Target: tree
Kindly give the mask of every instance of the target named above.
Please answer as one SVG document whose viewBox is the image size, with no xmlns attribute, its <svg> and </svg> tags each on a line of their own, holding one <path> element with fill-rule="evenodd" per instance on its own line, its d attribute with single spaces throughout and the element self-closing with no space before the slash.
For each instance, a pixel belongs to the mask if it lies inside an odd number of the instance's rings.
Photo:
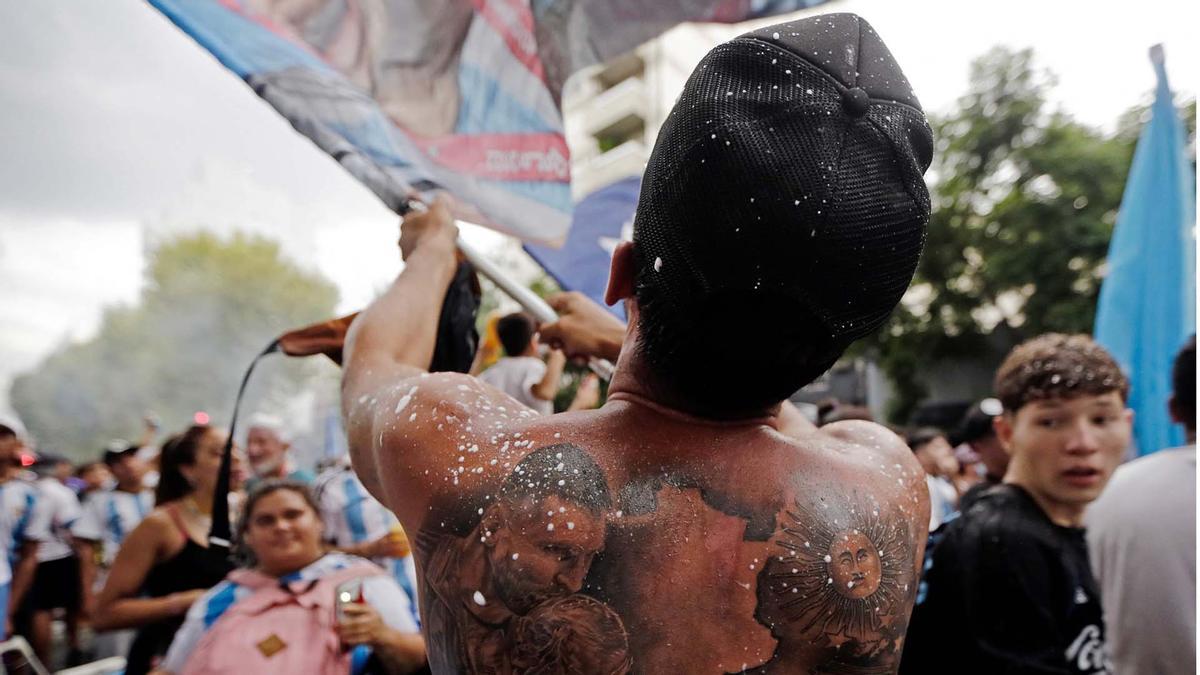
<svg viewBox="0 0 1200 675">
<path fill-rule="evenodd" d="M 935 158 L 930 174 L 933 208 L 926 246 L 911 289 L 888 323 L 858 350 L 874 352 L 894 385 L 895 397 L 888 416 L 894 421 L 905 421 L 927 393 L 923 376 L 937 360 L 967 356 L 995 360 L 1019 341 L 1046 331 L 1091 332 L 1106 253 L 1137 135 L 1124 129 L 1111 135 L 1075 122 L 1066 113 L 1047 111 L 1046 92 L 1055 85 L 1051 74 L 1035 68 L 1031 50 L 1015 51 L 997 47 L 972 63 L 969 90 L 949 116 L 931 121 L 936 141 Z"/>
<path fill-rule="evenodd" d="M 115 437 L 136 438 L 143 411 L 153 410 L 161 417 L 166 431 L 182 430 L 197 411 L 207 411 L 216 424 L 227 424 L 240 377 L 252 358 L 273 338 L 286 330 L 333 316 L 338 294 L 333 283 L 283 258 L 278 243 L 259 237 L 236 235 L 227 240 L 203 232 L 165 241 L 149 252 L 144 286 L 136 306 L 107 309 L 97 335 L 83 343 L 66 345 L 12 384 L 12 402 L 41 447 L 80 458 L 94 458 L 106 441 Z M 259 400 L 290 391 L 308 374 L 304 363 L 278 357 L 264 361 L 247 394 L 249 410 Z"/>
</svg>

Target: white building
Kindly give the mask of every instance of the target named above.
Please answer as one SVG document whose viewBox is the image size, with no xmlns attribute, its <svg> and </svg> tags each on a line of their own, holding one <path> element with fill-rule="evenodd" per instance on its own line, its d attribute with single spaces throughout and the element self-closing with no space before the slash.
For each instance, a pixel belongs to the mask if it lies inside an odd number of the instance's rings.
<svg viewBox="0 0 1200 675">
<path fill-rule="evenodd" d="M 567 141 L 572 157 L 572 196 L 575 201 L 600 188 L 624 177 L 641 174 L 662 124 L 695 66 L 711 48 L 753 28 L 829 11 L 819 8 L 738 24 L 682 24 L 610 62 L 580 71 L 571 77 L 563 89 L 563 108 Z"/>
</svg>

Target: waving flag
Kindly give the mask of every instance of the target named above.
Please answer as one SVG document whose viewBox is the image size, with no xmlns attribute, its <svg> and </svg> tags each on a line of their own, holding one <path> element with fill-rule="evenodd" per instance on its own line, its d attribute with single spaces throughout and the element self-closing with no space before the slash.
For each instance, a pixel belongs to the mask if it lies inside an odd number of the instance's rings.
<svg viewBox="0 0 1200 675">
<path fill-rule="evenodd" d="M 680 22 L 689 20 L 731 22 L 811 7 L 822 0 L 394 0 L 148 0 L 154 6 L 256 91 L 296 128 L 334 158 L 397 212 L 408 199 L 444 189 L 456 198 L 456 215 L 515 235 L 528 241 L 558 245 L 565 238 L 571 219 L 569 155 L 563 132 L 560 100 L 563 83 L 575 70 L 620 54 Z"/>
<path fill-rule="evenodd" d="M 1195 175 L 1186 150 L 1186 137 L 1169 88 L 1161 46 L 1153 48 L 1150 55 L 1159 80 L 1152 115 L 1139 137 L 1108 255 L 1109 273 L 1101 288 L 1095 328 L 1095 338 L 1111 352 L 1131 378 L 1130 406 L 1135 412 L 1134 433 L 1139 455 L 1182 444 L 1182 430 L 1170 421 L 1166 405 L 1171 392 L 1171 367 L 1176 353 L 1196 330 L 1195 301 Z"/>
<path fill-rule="evenodd" d="M 641 181 L 639 175 L 622 179 L 589 194 L 576 205 L 569 234 L 563 246 L 557 249 L 528 243 L 524 248 L 555 280 L 562 288 L 582 292 L 601 306 L 605 306 L 604 297 L 612 255 L 618 242 L 632 239 L 632 223 L 638 200 Z M 625 320 L 623 304 L 619 304 L 606 308 L 620 319 Z"/>
</svg>

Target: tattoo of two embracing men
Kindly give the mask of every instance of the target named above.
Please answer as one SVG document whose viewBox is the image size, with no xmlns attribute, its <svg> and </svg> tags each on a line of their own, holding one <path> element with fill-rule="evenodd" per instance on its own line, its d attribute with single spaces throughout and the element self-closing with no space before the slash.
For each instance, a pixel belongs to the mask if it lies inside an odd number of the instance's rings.
<svg viewBox="0 0 1200 675">
<path fill-rule="evenodd" d="M 884 510 L 874 496 L 831 492 L 782 500 L 774 513 L 748 513 L 689 477 L 668 474 L 612 489 L 602 469 L 585 449 L 564 442 L 538 448 L 518 460 L 516 454 L 491 460 L 512 471 L 493 494 L 459 495 L 434 507 L 415 540 L 423 561 L 422 615 L 428 637 L 431 662 L 455 672 L 621 674 L 640 670 L 629 646 L 629 618 L 613 609 L 604 569 L 616 563 L 606 545 L 618 538 L 635 536 L 637 521 L 654 517 L 659 492 L 665 488 L 697 491 L 709 509 L 746 519 L 745 541 L 767 542 L 768 552 L 756 575 L 754 619 L 777 641 L 774 654 L 764 663 L 735 666 L 729 672 L 767 672 L 791 650 L 822 648 L 826 654 L 818 672 L 871 673 L 892 671 L 898 658 L 916 584 L 912 542 L 906 521 Z"/>
</svg>

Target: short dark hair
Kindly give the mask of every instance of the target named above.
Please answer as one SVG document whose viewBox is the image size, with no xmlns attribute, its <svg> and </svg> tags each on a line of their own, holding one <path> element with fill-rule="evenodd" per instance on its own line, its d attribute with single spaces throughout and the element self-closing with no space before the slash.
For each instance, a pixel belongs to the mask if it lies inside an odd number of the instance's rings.
<svg viewBox="0 0 1200 675">
<path fill-rule="evenodd" d="M 819 417 L 819 427 L 836 422 L 851 420 L 859 420 L 873 422 L 875 421 L 874 416 L 868 408 L 864 406 L 845 404 L 838 404 Z"/>
<path fill-rule="evenodd" d="M 1179 351 L 1174 362 L 1172 374 L 1173 396 L 1173 405 L 1177 414 L 1183 418 L 1183 423 L 1188 430 L 1194 431 L 1196 427 L 1196 337 L 1194 333 L 1183 348 Z"/>
<path fill-rule="evenodd" d="M 820 319 L 787 293 L 766 291 L 754 293 L 733 292 L 712 294 L 702 303 L 685 307 L 654 280 L 654 264 L 638 255 L 635 290 L 639 314 L 637 348 L 647 367 L 642 379 L 652 389 L 681 399 L 676 403 L 688 413 L 717 418 L 730 418 L 755 414 L 783 400 L 830 368 L 847 345 L 834 345 Z"/>
<path fill-rule="evenodd" d="M 529 315 L 523 312 L 517 312 L 503 317 L 497 321 L 496 329 L 498 337 L 505 352 L 509 356 L 518 356 L 526 350 L 536 330 L 535 320 Z"/>
<path fill-rule="evenodd" d="M 951 444 L 956 446 L 965 443 L 973 443 L 996 435 L 993 422 L 995 410 L 989 406 L 998 406 L 996 399 L 986 399 L 972 405 L 963 416 L 958 427 L 949 438 Z"/>
<path fill-rule="evenodd" d="M 501 488 L 500 495 L 502 500 L 512 503 L 528 499 L 541 500 L 551 496 L 557 496 L 566 501 L 583 506 L 593 512 L 601 512 L 611 507 L 611 497 L 603 471 L 586 451 L 570 443 L 560 443 L 537 449 L 522 459 L 508 476 Z"/>
<path fill-rule="evenodd" d="M 1076 398 L 1081 396 L 1100 395 L 1116 391 L 1125 402 L 1130 388 L 1128 380 L 1113 357 L 1089 336 L 1084 334 L 1047 333 L 1023 342 L 1010 351 L 998 369 L 995 379 L 995 393 L 1006 412 L 1015 413 L 1023 406 L 1033 401 Z"/>
<path fill-rule="evenodd" d="M 74 470 L 74 474 L 76 477 L 80 477 L 93 470 L 104 466 L 103 462 L 95 461 L 87 461 L 89 462 L 84 462 L 77 465 Z"/>
<path fill-rule="evenodd" d="M 930 443 L 940 437 L 947 437 L 944 431 L 934 427 L 922 427 L 910 431 L 905 434 L 906 443 L 914 453 L 924 446 Z"/>
</svg>

